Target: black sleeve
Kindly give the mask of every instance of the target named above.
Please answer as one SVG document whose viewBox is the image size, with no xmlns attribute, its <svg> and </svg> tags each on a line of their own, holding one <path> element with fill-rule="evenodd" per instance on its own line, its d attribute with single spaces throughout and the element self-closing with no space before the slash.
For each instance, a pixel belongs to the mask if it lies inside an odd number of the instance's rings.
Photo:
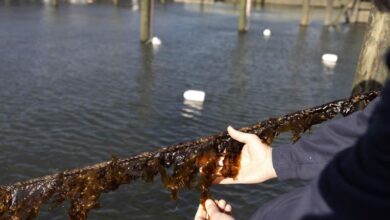
<svg viewBox="0 0 390 220">
<path fill-rule="evenodd" d="M 360 138 L 353 148 L 347 149 L 336 156 L 324 170 L 320 177 L 319 186 L 321 195 L 336 215 L 344 219 L 388 219 L 390 215 L 390 82 L 388 82 L 382 93 L 382 99 L 373 113 L 366 134 Z"/>
<path fill-rule="evenodd" d="M 362 135 L 366 131 L 369 117 L 379 100 L 379 97 L 373 101 L 362 111 L 356 112 L 344 118 L 335 119 L 324 123 L 309 135 L 303 137 L 294 144 L 292 144 L 276 147 L 273 150 L 272 156 L 273 163 L 278 179 L 282 180 L 295 178 L 302 179 L 311 179 L 317 176 L 336 153 L 353 145 L 356 141 L 358 137 Z"/>
<path fill-rule="evenodd" d="M 335 156 L 318 176 L 309 184 L 304 187 L 296 189 L 269 202 L 257 210 L 251 218 L 253 220 L 272 220 L 276 219 L 293 220 L 345 220 L 368 219 L 389 219 L 390 213 L 390 82 L 389 82 L 372 114 L 366 132 L 360 137 L 359 137 L 354 145 L 339 152 Z"/>
</svg>

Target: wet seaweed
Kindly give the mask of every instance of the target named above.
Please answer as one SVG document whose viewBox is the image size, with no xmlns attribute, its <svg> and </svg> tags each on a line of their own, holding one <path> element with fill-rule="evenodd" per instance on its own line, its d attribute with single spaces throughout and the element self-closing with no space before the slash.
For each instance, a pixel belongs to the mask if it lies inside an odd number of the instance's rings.
<svg viewBox="0 0 390 220">
<path fill-rule="evenodd" d="M 226 131 L 212 136 L 203 137 L 196 140 L 162 148 L 153 152 L 147 152 L 134 156 L 122 159 L 114 157 L 108 161 L 78 169 L 70 170 L 46 176 L 2 186 L 0 186 L 0 219 L 34 219 L 39 213 L 42 204 L 51 204 L 55 207 L 67 201 L 71 204 L 68 213 L 70 219 L 86 219 L 90 210 L 100 207 L 99 200 L 102 193 L 116 190 L 121 184 L 129 184 L 136 180 L 142 180 L 150 183 L 159 174 L 164 186 L 172 191 L 172 198 L 177 199 L 179 190 L 188 189 L 198 189 L 201 193 L 201 201 L 203 202 L 211 196 L 209 189 L 213 181 L 217 176 L 217 159 L 223 157 L 223 168 L 218 175 L 235 178 L 238 173 L 240 156 L 243 145 L 230 138 Z M 311 128 L 311 126 L 333 118 L 339 114 L 346 116 L 357 110 L 357 104 L 362 103 L 366 105 L 381 93 L 378 91 L 371 92 L 332 102 L 319 106 L 299 111 L 280 117 L 269 119 L 250 126 L 239 129 L 244 132 L 255 134 L 265 143 L 270 144 L 282 132 L 292 131 L 292 142 L 297 141 L 303 133 Z"/>
</svg>

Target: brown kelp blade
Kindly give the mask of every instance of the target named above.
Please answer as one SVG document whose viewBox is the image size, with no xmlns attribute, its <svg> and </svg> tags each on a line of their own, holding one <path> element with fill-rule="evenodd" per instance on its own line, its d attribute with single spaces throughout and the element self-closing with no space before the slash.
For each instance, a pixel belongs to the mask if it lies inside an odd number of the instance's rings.
<svg viewBox="0 0 390 220">
<path fill-rule="evenodd" d="M 0 186 L 0 219 L 31 219 L 37 216 L 42 205 L 46 203 L 51 203 L 58 205 L 65 201 L 70 201 L 70 207 L 68 211 L 70 219 L 86 219 L 89 211 L 99 206 L 99 198 L 101 193 L 115 190 L 122 184 L 127 184 L 138 179 L 146 181 L 152 181 L 156 175 L 160 174 L 164 185 L 172 191 L 173 198 L 176 198 L 178 191 L 185 188 L 196 188 L 201 191 L 203 200 L 209 196 L 209 188 L 216 177 L 217 161 L 223 155 L 224 165 L 221 172 L 224 177 L 234 177 L 238 174 L 240 154 L 243 146 L 230 138 L 226 131 L 216 135 L 205 137 L 192 141 L 162 148 L 153 152 L 147 152 L 134 156 L 122 159 L 113 158 L 113 160 L 78 169 L 75 169 L 12 184 Z M 379 95 L 380 91 L 373 91 L 368 93 L 359 95 L 349 98 L 332 102 L 319 106 L 299 111 L 277 118 L 272 118 L 250 126 L 241 128 L 241 131 L 258 135 L 262 141 L 270 144 L 280 132 L 292 131 L 293 141 L 298 140 L 301 134 L 308 130 L 311 126 L 333 118 L 339 114 L 345 116 L 357 110 L 356 105 L 362 103 L 366 105 Z"/>
</svg>

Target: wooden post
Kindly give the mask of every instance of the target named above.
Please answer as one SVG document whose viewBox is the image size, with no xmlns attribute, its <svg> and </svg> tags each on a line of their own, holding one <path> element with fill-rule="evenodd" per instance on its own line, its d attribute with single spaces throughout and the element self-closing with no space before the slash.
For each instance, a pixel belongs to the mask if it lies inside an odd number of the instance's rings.
<svg viewBox="0 0 390 220">
<path fill-rule="evenodd" d="M 307 26 L 309 24 L 309 20 L 310 4 L 310 0 L 303 0 L 302 5 L 302 12 L 300 24 L 302 26 Z"/>
<path fill-rule="evenodd" d="M 51 4 L 54 8 L 55 7 L 58 5 L 58 1 L 56 0 L 51 0 Z"/>
<path fill-rule="evenodd" d="M 152 29 L 152 1 L 154 0 L 141 0 L 141 10 L 140 17 L 141 15 L 140 22 L 140 38 L 141 42 L 145 43 L 151 39 Z"/>
<path fill-rule="evenodd" d="M 356 22 L 358 19 L 359 12 L 360 6 L 360 2 L 362 1 L 358 0 L 355 0 L 353 6 L 353 10 L 352 15 L 350 21 L 352 23 L 356 23 Z"/>
<path fill-rule="evenodd" d="M 349 19 L 350 21 L 348 10 L 349 12 L 349 6 L 352 2 L 354 0 L 348 0 L 350 1 L 346 0 L 348 1 L 343 3 L 345 3 L 345 5 L 342 5 L 342 8 L 336 17 L 333 21 L 332 24 L 335 25 L 340 22 L 340 21 L 344 14 L 345 20 L 346 21 L 344 22 L 349 23 Z"/>
<path fill-rule="evenodd" d="M 374 6 L 371 11 L 369 24 L 365 36 L 361 51 L 353 84 L 353 89 L 352 94 L 368 91 L 383 86 L 389 75 L 389 73 L 384 60 L 384 56 L 390 44 L 390 13 L 382 12 L 378 11 Z"/>
<path fill-rule="evenodd" d="M 329 26 L 331 23 L 332 13 L 333 9 L 333 5 L 334 1 L 332 0 L 327 0 L 326 3 L 326 8 L 324 20 L 324 24 L 325 26 Z"/>
<path fill-rule="evenodd" d="M 251 1 L 253 0 L 240 0 L 239 17 L 239 24 L 238 31 L 241 32 L 245 32 L 248 30 L 249 26 L 249 19 L 251 8 Z"/>
</svg>

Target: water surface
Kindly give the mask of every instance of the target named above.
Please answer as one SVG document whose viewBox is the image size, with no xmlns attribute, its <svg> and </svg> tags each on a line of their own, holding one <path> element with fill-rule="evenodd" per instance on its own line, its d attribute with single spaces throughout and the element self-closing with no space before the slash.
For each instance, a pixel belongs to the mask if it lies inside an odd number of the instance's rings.
<svg viewBox="0 0 390 220">
<path fill-rule="evenodd" d="M 176 143 L 224 130 L 228 124 L 238 127 L 307 107 L 320 104 L 349 95 L 365 27 L 358 25 L 327 29 L 322 28 L 322 10 L 315 9 L 312 15 L 313 21 L 307 29 L 298 27 L 300 8 L 278 7 L 256 8 L 251 19 L 250 31 L 245 34 L 237 34 L 237 7 L 233 5 L 197 5 L 169 4 L 156 6 L 155 33 L 163 42 L 160 47 L 143 46 L 139 41 L 139 13 L 124 4 L 117 8 L 109 4 L 74 5 L 62 4 L 56 9 L 40 4 L 13 4 L 6 6 L 0 0 L 0 114 L 0 185 L 91 164 L 110 159 L 112 154 L 122 157 L 156 149 L 162 146 Z M 90 219 L 189 219 L 193 217 L 199 196 L 195 191 L 183 192 L 177 203 L 169 201 L 169 192 L 158 181 L 148 184 L 140 182 L 120 187 L 117 191 L 102 195 L 102 208 L 91 212 Z M 219 186 L 214 188 L 216 198 L 222 197 L 233 203 L 234 213 L 242 219 L 247 219 L 256 208 L 273 198 L 302 184 L 294 181 L 286 182 L 272 181 L 264 184 L 248 186 Z M 203 105 L 194 106 L 183 102 L 182 93 L 188 89 L 197 89 L 206 91 L 206 99 Z M 325 68 L 321 63 L 321 55 L 328 52 L 339 54 L 339 61 L 333 70 Z M 39 219 L 65 219 L 65 207 L 52 211 L 44 210 Z M 261 33 L 264 28 L 271 28 L 272 37 L 266 40 Z M 281 139 L 278 143 L 287 143 L 287 137 Z"/>
</svg>

